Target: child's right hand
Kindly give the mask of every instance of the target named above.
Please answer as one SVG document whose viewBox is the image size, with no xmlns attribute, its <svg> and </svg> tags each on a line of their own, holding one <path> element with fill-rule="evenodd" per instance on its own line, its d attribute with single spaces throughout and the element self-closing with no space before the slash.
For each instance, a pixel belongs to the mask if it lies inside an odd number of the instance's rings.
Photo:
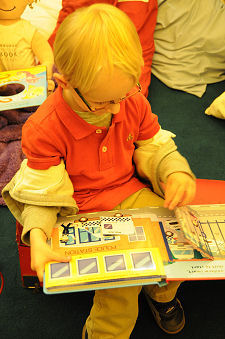
<svg viewBox="0 0 225 339">
<path fill-rule="evenodd" d="M 46 242 L 46 236 L 42 230 L 37 228 L 30 230 L 31 260 L 31 269 L 35 271 L 36 271 L 39 281 L 42 282 L 43 280 L 43 275 L 46 263 L 52 261 L 67 262 L 71 260 L 71 257 L 64 256 L 59 254 L 56 252 L 54 252 Z"/>
</svg>

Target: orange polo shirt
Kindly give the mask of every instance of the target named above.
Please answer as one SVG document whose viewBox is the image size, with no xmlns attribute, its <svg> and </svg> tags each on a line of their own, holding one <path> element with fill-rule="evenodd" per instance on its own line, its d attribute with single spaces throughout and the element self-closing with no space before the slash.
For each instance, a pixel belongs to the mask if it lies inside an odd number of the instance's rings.
<svg viewBox="0 0 225 339">
<path fill-rule="evenodd" d="M 25 123 L 22 133 L 22 149 L 28 159 L 28 166 L 34 169 L 47 169 L 51 166 L 57 166 L 63 158 L 66 168 L 74 188 L 74 197 L 81 212 L 87 212 L 111 209 L 133 193 L 146 186 L 135 177 L 135 167 L 132 160 L 135 147 L 134 143 L 138 140 L 145 140 L 153 137 L 160 129 L 157 116 L 152 113 L 150 105 L 145 97 L 140 93 L 121 102 L 119 113 L 113 116 L 110 128 L 99 127 L 89 124 L 77 115 L 63 99 L 61 86 L 39 107 L 39 108 Z"/>
</svg>

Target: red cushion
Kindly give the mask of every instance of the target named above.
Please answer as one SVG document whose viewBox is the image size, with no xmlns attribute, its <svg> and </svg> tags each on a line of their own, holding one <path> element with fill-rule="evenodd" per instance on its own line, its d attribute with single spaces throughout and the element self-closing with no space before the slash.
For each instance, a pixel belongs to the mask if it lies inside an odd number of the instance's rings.
<svg viewBox="0 0 225 339">
<path fill-rule="evenodd" d="M 218 180 L 198 179 L 197 180 L 197 189 L 195 198 L 192 202 L 191 204 L 225 204 L 225 181 Z"/>
</svg>

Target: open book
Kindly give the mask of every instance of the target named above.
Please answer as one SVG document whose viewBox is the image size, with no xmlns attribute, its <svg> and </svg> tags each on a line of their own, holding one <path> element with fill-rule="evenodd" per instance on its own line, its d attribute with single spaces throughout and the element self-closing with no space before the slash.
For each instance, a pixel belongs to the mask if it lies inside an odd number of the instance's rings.
<svg viewBox="0 0 225 339">
<path fill-rule="evenodd" d="M 155 283 L 164 284 L 166 280 L 181 280 L 206 278 L 211 279 L 225 278 L 225 220 L 225 205 L 200 205 L 176 208 L 175 213 L 161 207 L 151 207 L 138 209 L 92 213 L 59 220 L 52 233 L 51 244 L 52 248 L 67 255 L 72 255 L 71 263 L 61 263 L 51 262 L 46 265 L 44 283 L 44 293 L 57 293 L 95 289 L 108 288 Z M 203 266 L 207 264 L 207 269 L 196 273 L 194 266 L 199 266 L 199 261 Z M 218 273 L 215 269 L 215 262 L 223 266 L 223 272 Z"/>
<path fill-rule="evenodd" d="M 40 106 L 47 97 L 47 85 L 46 66 L 39 65 L 30 68 L 8 71 L 0 72 L 0 111 L 27 107 Z"/>
</svg>

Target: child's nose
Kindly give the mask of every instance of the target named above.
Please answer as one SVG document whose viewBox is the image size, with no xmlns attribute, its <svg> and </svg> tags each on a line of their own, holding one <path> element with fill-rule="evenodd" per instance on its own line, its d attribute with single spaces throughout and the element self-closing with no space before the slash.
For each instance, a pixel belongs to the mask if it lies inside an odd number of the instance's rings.
<svg viewBox="0 0 225 339">
<path fill-rule="evenodd" d="M 110 113 L 115 114 L 119 113 L 120 109 L 120 103 L 116 103 L 118 104 L 111 104 L 107 107 L 107 111 Z"/>
</svg>

